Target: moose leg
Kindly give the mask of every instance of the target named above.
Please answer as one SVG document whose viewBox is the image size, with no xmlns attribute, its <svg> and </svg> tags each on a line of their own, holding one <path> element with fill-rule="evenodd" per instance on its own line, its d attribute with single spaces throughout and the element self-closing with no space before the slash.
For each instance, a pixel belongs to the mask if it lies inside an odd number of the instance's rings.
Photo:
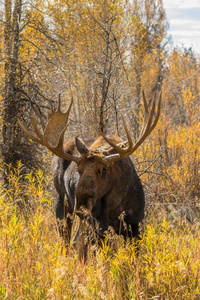
<svg viewBox="0 0 200 300">
<path fill-rule="evenodd" d="M 130 231 L 131 229 L 131 237 L 135 237 L 137 241 L 138 238 L 139 240 L 139 225 L 137 224 L 131 224 L 130 228 L 131 226 Z"/>
<path fill-rule="evenodd" d="M 70 244 L 71 232 L 73 220 L 72 222 L 72 210 L 70 207 L 68 202 L 64 195 L 59 195 L 57 200 L 56 209 L 56 216 L 59 232 L 64 241 L 67 246 Z"/>
<path fill-rule="evenodd" d="M 87 259 L 88 245 L 88 225 L 86 220 L 83 220 L 79 218 L 79 222 L 75 231 L 75 232 L 72 243 L 73 247 L 78 254 L 78 257 L 81 262 L 82 259 L 85 263 Z"/>
<path fill-rule="evenodd" d="M 125 217 L 121 226 L 121 228 L 119 234 L 123 235 L 125 241 L 130 243 L 130 242 L 134 244 L 135 245 L 135 249 L 137 255 L 139 251 L 140 240 L 141 240 L 139 229 L 139 224 L 135 223 L 131 223 L 126 221 L 130 221 Z"/>
<path fill-rule="evenodd" d="M 100 245 L 102 245 L 102 241 L 103 243 L 105 239 L 105 232 L 107 232 L 108 228 L 108 203 L 103 199 L 102 198 L 101 205 L 101 214 L 98 218 L 98 225 L 96 226 L 97 232 L 98 238 L 99 236 L 98 243 Z"/>
<path fill-rule="evenodd" d="M 130 227 L 131 234 L 131 238 L 134 238 L 133 242 L 135 247 L 135 252 L 138 257 L 139 253 L 140 245 L 141 238 L 139 234 L 140 234 L 139 231 L 139 225 L 137 224 L 132 224 L 130 225 L 131 229 Z"/>
</svg>

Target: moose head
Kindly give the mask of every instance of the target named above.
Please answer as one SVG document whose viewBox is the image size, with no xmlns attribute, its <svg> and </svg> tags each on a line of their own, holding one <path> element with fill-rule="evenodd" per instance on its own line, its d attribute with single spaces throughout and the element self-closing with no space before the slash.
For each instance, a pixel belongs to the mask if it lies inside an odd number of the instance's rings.
<svg viewBox="0 0 200 300">
<path fill-rule="evenodd" d="M 138 140 L 134 144 L 123 117 L 122 119 L 127 138 L 127 141 L 123 141 L 119 136 L 111 135 L 108 137 L 103 133 L 92 143 L 88 141 L 85 142 L 78 137 L 64 141 L 64 135 L 67 128 L 70 111 L 72 106 L 72 101 L 66 113 L 61 112 L 61 101 L 59 95 L 58 108 L 54 110 L 51 103 L 51 112 L 48 116 L 48 120 L 46 126 L 38 109 L 37 114 L 40 121 L 43 132 L 39 130 L 35 113 L 33 120 L 33 128 L 36 135 L 30 133 L 24 125 L 18 120 L 20 127 L 31 139 L 47 148 L 55 155 L 53 159 L 52 166 L 55 186 L 58 196 L 56 210 L 56 214 L 59 224 L 60 232 L 68 244 L 71 236 L 72 219 L 69 216 L 75 212 L 80 218 L 78 233 L 75 235 L 74 244 L 79 244 L 78 248 L 80 253 L 84 243 L 81 239 L 82 221 L 85 216 L 84 211 L 86 210 L 94 221 L 94 224 L 99 224 L 96 228 L 97 234 L 102 238 L 109 226 L 112 226 L 117 234 L 122 234 L 125 238 L 128 236 L 139 236 L 138 225 L 142 220 L 144 215 L 144 195 L 142 186 L 133 164 L 129 157 L 143 142 L 149 135 L 155 127 L 159 119 L 161 103 L 161 93 L 157 105 L 155 95 L 152 102 L 151 109 L 149 109 L 144 92 L 143 91 L 144 114 L 144 122 Z M 122 228 L 120 218 L 121 213 L 124 215 L 124 223 L 126 223 L 126 228 Z"/>
</svg>

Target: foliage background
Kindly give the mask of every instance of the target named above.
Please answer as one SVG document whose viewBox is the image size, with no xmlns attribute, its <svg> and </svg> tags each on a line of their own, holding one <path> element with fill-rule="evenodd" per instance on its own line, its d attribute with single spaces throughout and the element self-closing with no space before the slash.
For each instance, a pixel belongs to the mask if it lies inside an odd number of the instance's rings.
<svg viewBox="0 0 200 300">
<path fill-rule="evenodd" d="M 0 10 L 0 65 L 1 153 L 0 157 L 2 174 L 0 200 L 0 270 L 0 299 L 200 299 L 199 274 L 200 270 L 199 229 L 200 206 L 199 201 L 199 151 L 200 135 L 199 82 L 200 78 L 199 55 L 191 49 L 181 48 L 172 48 L 167 33 L 168 26 L 161 0 L 121 1 L 42 1 L 12 1 L 4 0 Z M 74 103 L 66 138 L 80 134 L 84 138 L 97 136 L 99 128 L 106 133 L 116 133 L 125 138 L 120 115 L 122 112 L 134 141 L 138 137 L 143 119 L 143 109 L 141 103 L 143 89 L 151 103 L 155 91 L 158 95 L 162 89 L 162 110 L 159 122 L 155 129 L 132 157 L 145 189 L 146 201 L 146 216 L 141 229 L 142 237 L 139 255 L 136 257 L 133 245 L 124 245 L 120 238 L 115 237 L 114 248 L 105 245 L 94 257 L 92 250 L 86 265 L 78 261 L 72 249 L 65 249 L 58 235 L 55 221 L 52 183 L 49 177 L 51 155 L 32 143 L 18 128 L 17 117 L 23 120 L 31 127 L 33 111 L 38 108 L 46 119 L 50 99 L 55 107 L 59 92 L 63 100 L 63 111 L 68 105 L 73 97 Z"/>
</svg>

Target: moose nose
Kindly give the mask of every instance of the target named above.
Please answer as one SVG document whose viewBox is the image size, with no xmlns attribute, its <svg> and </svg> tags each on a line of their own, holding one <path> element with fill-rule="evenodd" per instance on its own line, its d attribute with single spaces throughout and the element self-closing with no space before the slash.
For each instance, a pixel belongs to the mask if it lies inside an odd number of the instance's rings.
<svg viewBox="0 0 200 300">
<path fill-rule="evenodd" d="M 76 194 L 77 198 L 88 198 L 93 197 L 94 193 L 94 183 L 93 179 L 92 179 L 89 177 L 85 177 L 84 180 L 80 180 Z"/>
<path fill-rule="evenodd" d="M 93 196 L 94 194 L 93 189 L 91 188 L 86 188 L 83 186 L 79 187 L 79 188 L 76 193 L 76 196 L 79 198 L 88 198 Z"/>
</svg>

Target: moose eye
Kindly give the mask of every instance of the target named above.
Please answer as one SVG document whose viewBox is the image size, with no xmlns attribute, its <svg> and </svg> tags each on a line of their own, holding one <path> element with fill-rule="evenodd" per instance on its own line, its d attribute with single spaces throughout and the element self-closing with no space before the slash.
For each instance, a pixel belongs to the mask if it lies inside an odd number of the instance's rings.
<svg viewBox="0 0 200 300">
<path fill-rule="evenodd" d="M 107 169 L 105 168 L 103 168 L 102 173 L 102 175 L 106 175 L 107 171 Z"/>
</svg>

